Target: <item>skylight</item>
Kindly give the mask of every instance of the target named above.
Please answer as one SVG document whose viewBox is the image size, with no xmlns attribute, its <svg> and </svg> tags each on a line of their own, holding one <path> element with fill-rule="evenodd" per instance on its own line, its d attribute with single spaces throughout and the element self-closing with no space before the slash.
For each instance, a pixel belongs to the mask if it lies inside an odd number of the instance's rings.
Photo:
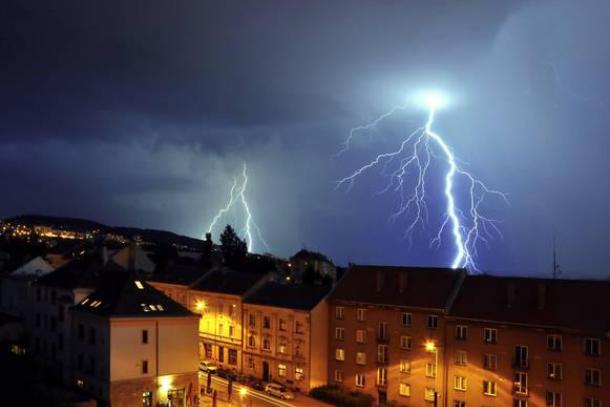
<svg viewBox="0 0 610 407">
<path fill-rule="evenodd" d="M 134 280 L 135 284 L 138 289 L 143 290 L 144 288 L 143 284 L 138 280 Z"/>
</svg>

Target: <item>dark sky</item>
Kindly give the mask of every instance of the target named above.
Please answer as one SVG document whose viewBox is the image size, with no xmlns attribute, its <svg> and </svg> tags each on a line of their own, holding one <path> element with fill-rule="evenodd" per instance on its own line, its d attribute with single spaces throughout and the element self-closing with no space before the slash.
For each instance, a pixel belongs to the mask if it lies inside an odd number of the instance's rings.
<svg viewBox="0 0 610 407">
<path fill-rule="evenodd" d="M 397 146 L 399 135 L 426 119 L 418 111 L 406 112 L 357 142 L 353 151 L 334 159 L 351 127 L 364 124 L 423 88 L 442 88 L 452 95 L 453 104 L 439 115 L 436 123 L 455 151 L 482 180 L 508 194 L 511 205 L 488 208 L 502 220 L 503 237 L 480 251 L 479 264 L 484 271 L 509 274 L 550 274 L 553 235 L 565 275 L 608 277 L 610 256 L 610 134 L 610 32 L 610 3 L 606 1 L 289 1 L 37 1 L 4 1 L 0 20 L 0 176 L 3 182 L 0 217 L 27 212 L 84 217 L 110 224 L 160 228 L 199 237 L 226 198 L 232 178 L 246 160 L 250 171 L 249 201 L 256 220 L 275 254 L 288 255 L 304 246 L 327 253 L 338 262 L 446 265 L 450 248 L 428 249 L 431 230 L 420 230 L 412 246 L 403 239 L 404 222 L 386 222 L 397 201 L 393 194 L 373 195 L 384 181 L 374 172 L 349 192 L 335 189 L 335 181 L 385 148 Z"/>
</svg>

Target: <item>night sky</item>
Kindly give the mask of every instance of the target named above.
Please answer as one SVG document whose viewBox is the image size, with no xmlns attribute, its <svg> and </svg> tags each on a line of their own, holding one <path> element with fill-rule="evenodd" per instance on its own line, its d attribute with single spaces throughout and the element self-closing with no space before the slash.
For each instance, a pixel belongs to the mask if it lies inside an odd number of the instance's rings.
<svg viewBox="0 0 610 407">
<path fill-rule="evenodd" d="M 495 202 L 487 209 L 501 220 L 503 237 L 480 249 L 479 265 L 484 272 L 519 275 L 551 275 L 553 235 L 565 277 L 610 277 L 610 133 L 610 2 L 606 1 L 266 1 L 3 1 L 0 25 L 0 175 L 3 185 L 0 202 L 0 216 L 30 213 L 83 217 L 109 224 L 159 228 L 200 238 L 216 211 L 225 203 L 233 177 L 247 161 L 250 178 L 248 197 L 255 219 L 275 254 L 286 256 L 304 247 L 326 253 L 339 264 L 357 263 L 447 265 L 452 254 L 448 241 L 437 250 L 428 246 L 436 221 L 417 231 L 412 244 L 403 238 L 406 221 L 387 222 L 398 201 L 394 194 L 375 195 L 385 181 L 376 170 L 349 191 L 336 188 L 336 181 L 387 148 L 395 148 L 403 135 L 426 120 L 421 110 L 405 111 L 357 140 L 349 153 L 335 157 L 351 127 L 365 124 L 423 88 L 444 89 L 453 101 L 438 117 L 436 125 L 465 164 L 486 183 L 509 194 L 510 206 Z M 431 208 L 439 208 L 439 200 L 432 197 Z"/>
</svg>

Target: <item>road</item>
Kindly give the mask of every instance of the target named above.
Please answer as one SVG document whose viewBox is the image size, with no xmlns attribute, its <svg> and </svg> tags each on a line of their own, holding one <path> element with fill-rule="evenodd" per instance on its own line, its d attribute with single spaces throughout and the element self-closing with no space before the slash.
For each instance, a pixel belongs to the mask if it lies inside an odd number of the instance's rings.
<svg viewBox="0 0 610 407">
<path fill-rule="evenodd" d="M 212 376 L 212 388 L 217 391 L 217 399 L 218 407 L 228 407 L 232 406 L 247 407 L 268 407 L 272 406 L 277 407 L 330 407 L 329 405 L 301 394 L 295 394 L 295 400 L 283 400 L 269 395 L 265 393 L 237 383 L 233 383 L 233 388 L 231 402 L 228 402 L 227 392 L 228 384 L 227 380 L 216 376 Z M 207 375 L 200 375 L 200 388 L 205 388 L 207 381 Z M 211 397 L 203 397 L 201 406 L 211 406 Z M 240 395 L 240 390 L 243 386 L 248 390 L 246 396 Z"/>
</svg>

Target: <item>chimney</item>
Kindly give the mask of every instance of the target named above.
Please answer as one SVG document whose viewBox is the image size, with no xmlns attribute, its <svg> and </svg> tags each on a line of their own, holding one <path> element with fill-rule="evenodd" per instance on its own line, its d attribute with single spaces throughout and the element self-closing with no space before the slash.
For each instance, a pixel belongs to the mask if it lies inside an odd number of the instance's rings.
<svg viewBox="0 0 610 407">
<path fill-rule="evenodd" d="M 507 286 L 507 308 L 509 308 L 509 309 L 513 307 L 515 301 L 516 287 L 514 282 L 509 282 Z"/>
<path fill-rule="evenodd" d="M 401 293 L 401 294 L 405 292 L 407 287 L 407 273 L 405 272 L 399 272 L 398 284 L 399 286 L 399 293 Z"/>
<path fill-rule="evenodd" d="M 136 243 L 135 241 L 131 241 L 129 245 L 128 252 L 128 270 L 131 271 L 135 271 L 136 265 Z"/>
<path fill-rule="evenodd" d="M 381 292 L 382 288 L 383 288 L 384 278 L 383 274 L 381 270 L 377 270 L 376 273 L 376 290 L 377 292 Z"/>
<path fill-rule="evenodd" d="M 538 303 L 538 310 L 542 310 L 545 308 L 546 304 L 546 285 L 543 283 L 539 283 L 538 286 L 538 297 L 537 295 Z"/>
</svg>

